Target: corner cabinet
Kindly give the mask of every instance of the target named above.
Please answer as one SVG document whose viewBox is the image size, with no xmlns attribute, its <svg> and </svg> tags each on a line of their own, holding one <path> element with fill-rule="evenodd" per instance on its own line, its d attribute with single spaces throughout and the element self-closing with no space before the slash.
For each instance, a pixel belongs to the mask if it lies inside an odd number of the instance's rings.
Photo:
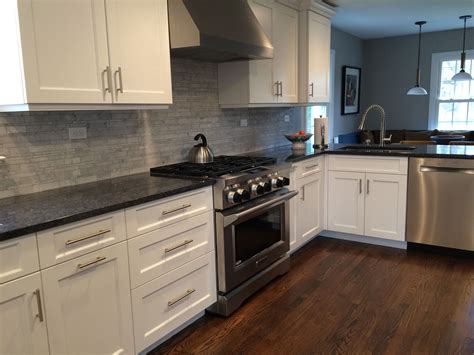
<svg viewBox="0 0 474 355">
<path fill-rule="evenodd" d="M 328 189 L 328 229 L 333 231 L 399 241 L 405 241 L 406 208 L 407 194 L 407 178 L 408 158 L 374 157 L 367 158 L 360 156 L 329 156 Z"/>
<path fill-rule="evenodd" d="M 301 11 L 299 15 L 299 103 L 314 103 L 329 102 L 330 98 L 330 59 L 331 23 L 330 18 L 312 11 Z"/>
<path fill-rule="evenodd" d="M 273 0 L 249 0 L 249 4 L 274 47 L 274 59 L 235 61 L 236 62 L 220 63 L 218 67 L 219 91 L 219 102 L 222 107 L 252 107 L 294 104 L 298 102 L 298 11 L 292 8 L 283 5 Z"/>
<path fill-rule="evenodd" d="M 2 2 L 0 6 L 0 19 L 3 27 L 0 39 L 5 55 L 5 63 L 0 70 L 3 79 L 0 86 L 0 104 L 0 111 L 21 110 L 89 109 L 94 108 L 112 109 L 117 104 L 150 104 L 159 105 L 172 103 L 167 5 L 167 0 L 99 0 L 76 1 L 15 0 Z"/>
<path fill-rule="evenodd" d="M 294 171 L 291 175 L 292 187 L 300 193 L 290 201 L 290 227 L 290 251 L 294 251 L 307 242 L 319 234 L 324 228 L 324 157 L 318 157 L 300 162 L 293 165 Z"/>
</svg>

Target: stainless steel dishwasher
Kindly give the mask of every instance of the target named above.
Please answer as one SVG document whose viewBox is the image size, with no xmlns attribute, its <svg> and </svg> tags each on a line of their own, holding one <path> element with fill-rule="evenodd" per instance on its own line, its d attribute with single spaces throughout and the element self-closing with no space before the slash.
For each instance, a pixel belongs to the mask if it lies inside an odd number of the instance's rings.
<svg viewBox="0 0 474 355">
<path fill-rule="evenodd" d="M 410 157 L 408 183 L 407 232 L 407 241 L 424 244 L 474 251 L 474 160 L 466 159 L 411 158 Z"/>
</svg>

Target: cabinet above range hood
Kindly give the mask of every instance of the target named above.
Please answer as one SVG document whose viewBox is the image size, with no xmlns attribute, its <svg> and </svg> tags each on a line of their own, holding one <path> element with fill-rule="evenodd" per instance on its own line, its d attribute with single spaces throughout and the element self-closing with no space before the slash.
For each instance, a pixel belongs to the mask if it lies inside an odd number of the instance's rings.
<svg viewBox="0 0 474 355">
<path fill-rule="evenodd" d="M 168 0 L 169 10 L 171 53 L 175 56 L 185 57 L 212 62 L 222 62 L 243 59 L 273 59 L 273 47 L 271 43 L 246 0 Z"/>
</svg>

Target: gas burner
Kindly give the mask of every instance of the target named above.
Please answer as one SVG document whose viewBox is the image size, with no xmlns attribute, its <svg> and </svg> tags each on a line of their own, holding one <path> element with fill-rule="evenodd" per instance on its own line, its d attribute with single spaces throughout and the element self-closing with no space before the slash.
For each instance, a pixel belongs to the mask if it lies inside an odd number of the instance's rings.
<svg viewBox="0 0 474 355">
<path fill-rule="evenodd" d="M 175 164 L 152 168 L 150 169 L 151 175 L 156 176 L 190 177 L 194 177 L 213 178 L 232 173 L 234 173 L 260 166 L 275 164 L 275 159 L 271 158 L 259 157 L 231 156 L 219 156 L 214 159 L 214 162 L 205 164 L 187 163 L 187 162 Z"/>
</svg>

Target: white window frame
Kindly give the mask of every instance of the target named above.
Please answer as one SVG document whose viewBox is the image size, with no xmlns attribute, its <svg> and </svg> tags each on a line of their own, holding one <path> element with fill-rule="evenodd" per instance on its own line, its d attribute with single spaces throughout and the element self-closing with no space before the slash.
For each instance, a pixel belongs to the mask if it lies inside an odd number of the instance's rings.
<svg viewBox="0 0 474 355">
<path fill-rule="evenodd" d="M 441 65 L 443 61 L 456 60 L 460 60 L 461 51 L 456 51 L 452 52 L 432 53 L 431 73 L 430 80 L 431 78 L 430 89 L 429 112 L 428 128 L 432 130 L 436 129 L 438 125 L 438 120 L 439 108 L 438 101 L 449 102 L 466 102 L 466 99 L 458 100 L 440 100 L 438 99 L 440 91 L 441 71 Z M 467 59 L 474 59 L 474 50 L 466 50 Z M 474 101 L 474 96 L 471 100 Z"/>
</svg>

